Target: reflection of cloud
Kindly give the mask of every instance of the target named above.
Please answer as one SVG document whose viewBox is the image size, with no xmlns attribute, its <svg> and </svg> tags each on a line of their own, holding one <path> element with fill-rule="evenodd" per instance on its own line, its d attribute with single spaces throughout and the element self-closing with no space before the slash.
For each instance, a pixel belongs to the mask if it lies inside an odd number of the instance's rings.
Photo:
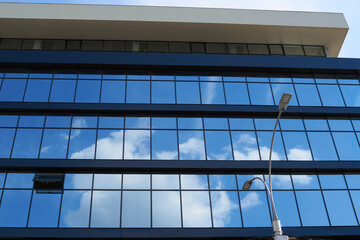
<svg viewBox="0 0 360 240">
<path fill-rule="evenodd" d="M 241 134 L 235 138 L 233 142 L 234 148 L 234 156 L 235 160 L 260 160 L 256 142 L 256 138 L 248 133 L 243 133 L 245 134 Z"/>
<path fill-rule="evenodd" d="M 75 128 L 87 128 L 87 123 L 85 119 L 83 118 L 76 118 L 74 122 L 73 120 L 72 127 Z"/>
<path fill-rule="evenodd" d="M 184 191 L 182 193 L 183 213 L 183 217 L 184 227 L 211 227 L 211 217 L 210 212 L 209 195 L 207 191 Z"/>
<path fill-rule="evenodd" d="M 269 160 L 270 149 L 266 146 L 260 146 L 260 151 L 262 159 L 263 160 Z M 280 154 L 273 149 L 272 154 L 272 160 L 281 160 L 285 159 L 285 156 L 280 156 Z"/>
<path fill-rule="evenodd" d="M 209 104 L 213 103 L 214 98 L 216 94 L 216 84 L 212 83 L 204 83 L 202 86 L 202 88 L 204 88 L 205 95 L 203 99 L 203 104 Z"/>
<path fill-rule="evenodd" d="M 93 194 L 92 210 L 91 225 L 97 227 L 119 227 L 120 221 L 120 191 L 94 191 Z"/>
<path fill-rule="evenodd" d="M 212 207 L 213 215 L 214 226 L 221 227 L 223 227 L 230 222 L 231 218 L 231 212 L 232 210 L 237 208 L 237 204 L 233 203 L 230 198 L 227 192 L 223 191 L 220 191 L 216 192 L 212 192 L 211 197 L 212 195 L 212 201 L 213 209 Z"/>
<path fill-rule="evenodd" d="M 294 149 L 289 149 L 288 155 L 288 159 L 291 160 L 302 160 L 306 161 L 308 160 L 312 160 L 312 158 L 310 150 L 305 150 L 297 148 L 292 148 Z"/>
<path fill-rule="evenodd" d="M 122 158 L 123 146 L 123 132 L 124 131 L 120 130 L 118 131 L 114 131 L 110 133 L 108 137 L 100 139 L 97 140 L 97 154 L 96 154 L 98 159 L 120 159 Z"/>
<path fill-rule="evenodd" d="M 40 153 L 44 153 L 48 152 L 48 150 L 53 146 L 44 146 L 46 147 L 42 146 L 40 151 L 42 152 Z"/>
<path fill-rule="evenodd" d="M 153 197 L 153 227 L 181 227 L 181 221 L 180 200 L 180 196 L 179 192 L 171 191 L 154 191 L 152 195 Z"/>
<path fill-rule="evenodd" d="M 126 130 L 125 133 L 125 149 L 124 158 L 127 159 L 150 159 L 150 132 L 146 130 Z"/>
<path fill-rule="evenodd" d="M 307 175 L 292 175 L 292 178 L 295 184 L 296 183 L 302 185 L 307 185 L 311 183 L 313 179 L 311 179 L 313 178 Z"/>
<path fill-rule="evenodd" d="M 95 144 L 92 144 L 92 145 L 81 150 L 75 152 L 71 154 L 70 158 L 73 159 L 89 159 L 93 158 L 94 154 L 95 146 Z"/>
<path fill-rule="evenodd" d="M 236 141 L 236 144 L 242 144 L 240 143 L 246 144 L 248 144 L 253 145 L 251 144 L 256 144 L 256 139 L 255 137 L 250 135 L 251 134 L 241 134 Z"/>
<path fill-rule="evenodd" d="M 205 176 L 205 178 L 200 177 L 200 175 L 182 175 L 181 178 L 181 184 L 184 189 L 206 189 L 208 188 L 208 184 Z M 202 176 L 204 176 L 203 174 Z"/>
<path fill-rule="evenodd" d="M 155 152 L 154 154 L 156 159 L 163 159 L 172 160 L 177 159 L 178 155 L 177 151 L 162 151 L 160 152 Z"/>
<path fill-rule="evenodd" d="M 289 175 L 272 175 L 272 183 L 274 187 L 281 188 L 291 189 L 292 187 L 291 180 Z"/>
<path fill-rule="evenodd" d="M 259 197 L 259 194 L 255 192 L 248 192 L 245 197 L 241 200 L 241 205 L 242 209 L 245 209 L 250 208 L 254 206 L 260 205 L 262 203 Z"/>
<path fill-rule="evenodd" d="M 187 154 L 186 158 L 193 159 L 193 160 L 198 159 L 198 160 L 205 159 L 204 146 L 203 140 L 202 139 L 191 137 L 193 138 L 190 138 L 185 142 L 179 145 L 179 149 L 181 154 Z M 184 159 L 184 157 L 181 158 Z"/>
<path fill-rule="evenodd" d="M 79 205 L 78 209 L 74 209 L 67 211 L 66 213 L 62 213 L 64 214 L 64 218 L 65 226 L 68 227 L 87 227 L 88 223 L 90 203 L 91 191 L 86 191 L 88 192 L 67 192 L 70 194 L 81 194 Z M 74 201 L 73 199 L 72 202 Z"/>
</svg>

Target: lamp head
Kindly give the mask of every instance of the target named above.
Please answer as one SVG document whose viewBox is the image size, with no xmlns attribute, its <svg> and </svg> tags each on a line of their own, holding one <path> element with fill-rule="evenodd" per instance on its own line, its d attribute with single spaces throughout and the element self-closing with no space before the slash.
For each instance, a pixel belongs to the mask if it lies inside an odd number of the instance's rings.
<svg viewBox="0 0 360 240">
<path fill-rule="evenodd" d="M 253 179 L 249 180 L 247 180 L 243 185 L 242 190 L 250 190 L 251 187 L 253 182 Z"/>
<path fill-rule="evenodd" d="M 279 104 L 279 111 L 284 111 L 286 110 L 291 99 L 292 95 L 291 93 L 284 93 L 281 98 Z"/>
</svg>

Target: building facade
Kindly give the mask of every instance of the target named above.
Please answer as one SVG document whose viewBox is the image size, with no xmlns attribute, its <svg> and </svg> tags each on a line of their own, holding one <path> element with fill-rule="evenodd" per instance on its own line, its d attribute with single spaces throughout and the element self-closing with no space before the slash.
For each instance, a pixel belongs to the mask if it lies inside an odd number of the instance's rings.
<svg viewBox="0 0 360 240">
<path fill-rule="evenodd" d="M 295 237 L 326 239 L 358 238 L 360 234 L 360 89 L 359 80 L 360 60 L 337 58 L 348 29 L 344 16 L 337 13 L 323 13 L 163 7 L 0 3 L 0 238 L 64 239 L 69 238 L 106 239 L 111 238 L 220 238 L 266 239 L 272 236 L 270 203 L 263 185 L 256 182 L 250 191 L 242 190 L 243 182 L 256 176 L 267 179 L 270 141 L 278 110 L 277 105 L 283 92 L 294 94 L 289 107 L 284 113 L 275 136 L 273 159 L 273 186 L 275 203 L 285 234 Z"/>
</svg>

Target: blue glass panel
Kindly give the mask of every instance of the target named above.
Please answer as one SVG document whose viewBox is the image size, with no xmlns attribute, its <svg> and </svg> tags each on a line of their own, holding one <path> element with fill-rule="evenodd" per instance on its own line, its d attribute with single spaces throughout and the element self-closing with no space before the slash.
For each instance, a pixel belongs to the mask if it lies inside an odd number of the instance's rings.
<svg viewBox="0 0 360 240">
<path fill-rule="evenodd" d="M 68 158 L 71 159 L 92 159 L 94 158 L 95 146 L 96 134 L 96 130 L 88 130 L 72 129 L 70 137 L 70 141 L 68 154 Z"/>
<path fill-rule="evenodd" d="M 68 128 L 70 127 L 71 117 L 69 116 L 47 116 L 46 121 L 45 127 L 49 127 L 64 128 Z"/>
<path fill-rule="evenodd" d="M 326 83 L 333 84 L 337 84 L 337 80 L 335 79 L 315 79 L 316 84 L 317 83 L 321 83 L 325 84 Z"/>
<path fill-rule="evenodd" d="M 292 175 L 292 177 L 295 189 L 318 189 L 320 188 L 318 180 L 316 175 Z"/>
<path fill-rule="evenodd" d="M 269 82 L 269 78 L 265 77 L 247 77 L 247 81 L 250 82 Z"/>
<path fill-rule="evenodd" d="M 225 83 L 226 100 L 227 104 L 242 105 L 246 105 L 250 104 L 249 99 L 248 91 L 247 88 L 246 83 Z"/>
<path fill-rule="evenodd" d="M 296 191 L 296 195 L 299 207 L 300 213 L 301 218 L 303 226 L 329 226 L 329 223 L 326 212 L 323 199 L 320 191 Z"/>
<path fill-rule="evenodd" d="M 239 190 L 241 190 L 244 184 L 247 180 L 250 180 L 254 178 L 254 177 L 258 177 L 262 179 L 264 179 L 263 175 L 237 175 L 238 184 Z M 256 180 L 253 182 L 252 189 L 265 189 L 265 187 L 263 183 L 259 180 Z"/>
<path fill-rule="evenodd" d="M 353 128 L 350 120 L 338 120 L 340 119 L 333 120 L 329 119 L 328 121 L 330 126 L 330 129 L 333 131 L 353 131 Z"/>
<path fill-rule="evenodd" d="M 0 173 L 0 188 L 3 188 L 4 186 L 5 177 L 6 173 Z"/>
<path fill-rule="evenodd" d="M 178 149 L 177 136 L 177 132 L 175 131 L 159 130 L 153 130 L 152 133 L 152 159 L 157 160 L 177 160 L 178 158 Z"/>
<path fill-rule="evenodd" d="M 80 79 L 101 79 L 101 74 L 79 74 L 78 77 Z"/>
<path fill-rule="evenodd" d="M 290 175 L 272 175 L 272 188 L 275 189 L 293 189 L 293 188 Z M 269 183 L 269 179 L 268 175 L 265 175 L 265 179 L 267 183 Z"/>
<path fill-rule="evenodd" d="M 224 190 L 237 189 L 235 175 L 209 175 L 210 185 L 210 189 L 222 189 Z"/>
<path fill-rule="evenodd" d="M 152 189 L 180 189 L 179 182 L 179 175 L 175 174 L 152 174 Z"/>
<path fill-rule="evenodd" d="M 166 227 L 181 228 L 181 219 L 180 196 L 180 192 L 176 191 L 152 191 L 152 227 Z"/>
<path fill-rule="evenodd" d="M 360 131 L 360 120 L 356 119 L 352 119 L 352 121 L 355 131 Z"/>
<path fill-rule="evenodd" d="M 197 76 L 176 76 L 176 80 L 179 81 L 179 80 L 182 81 L 199 81 L 199 77 Z"/>
<path fill-rule="evenodd" d="M 223 79 L 225 81 L 241 82 L 245 82 L 246 78 L 245 80 L 245 77 L 239 76 L 234 77 L 236 76 L 224 76 Z"/>
<path fill-rule="evenodd" d="M 94 182 L 93 189 L 121 189 L 121 174 L 94 174 Z"/>
<path fill-rule="evenodd" d="M 153 80 L 168 80 L 170 81 L 175 79 L 175 76 L 171 75 L 152 75 L 151 78 Z"/>
<path fill-rule="evenodd" d="M 38 78 L 45 79 L 49 78 L 49 79 L 53 77 L 53 74 L 49 73 L 30 73 L 29 78 Z"/>
<path fill-rule="evenodd" d="M 75 117 L 74 115 L 72 122 L 72 128 L 96 128 L 97 126 L 97 117 L 85 117 L 83 116 L 79 117 Z"/>
<path fill-rule="evenodd" d="M 150 75 L 127 75 L 127 79 L 130 80 L 150 80 Z"/>
<path fill-rule="evenodd" d="M 222 83 L 208 82 L 202 82 L 201 85 L 201 94 L 202 104 L 225 104 L 224 92 Z"/>
<path fill-rule="evenodd" d="M 51 83 L 51 80 L 42 80 L 30 79 L 28 82 L 25 95 L 24 101 L 27 102 L 48 102 L 49 95 Z"/>
<path fill-rule="evenodd" d="M 92 184 L 93 174 L 65 174 L 64 189 L 90 189 L 92 188 Z"/>
<path fill-rule="evenodd" d="M 99 128 L 123 128 L 124 126 L 124 118 L 122 117 L 99 117 Z"/>
<path fill-rule="evenodd" d="M 110 80 L 115 79 L 120 80 L 124 80 L 126 79 L 126 75 L 114 75 L 104 74 L 103 77 L 104 80 Z"/>
<path fill-rule="evenodd" d="M 54 80 L 52 85 L 50 97 L 50 102 L 72 102 L 74 101 L 76 82 L 76 80 Z"/>
<path fill-rule="evenodd" d="M 176 129 L 176 118 L 158 117 L 152 117 L 152 129 Z"/>
<path fill-rule="evenodd" d="M 92 210 L 90 227 L 113 228 L 120 228 L 120 213 L 121 191 L 94 191 L 93 193 L 92 206 Z"/>
<path fill-rule="evenodd" d="M 77 74 L 70 74 L 60 73 L 56 73 L 58 74 L 54 74 L 54 78 L 59 79 L 75 79 L 77 78 Z"/>
<path fill-rule="evenodd" d="M 211 199 L 212 211 L 213 221 L 214 227 L 241 227 L 241 219 L 240 214 L 239 201 L 237 192 L 233 191 L 211 191 Z"/>
<path fill-rule="evenodd" d="M 331 224 L 333 226 L 351 226 L 358 225 L 356 219 L 354 212 L 354 210 L 351 203 L 348 191 L 323 191 L 324 195 L 325 201 L 329 215 Z"/>
<path fill-rule="evenodd" d="M 304 127 L 302 119 L 280 119 L 280 123 L 282 131 L 283 130 L 304 130 Z"/>
<path fill-rule="evenodd" d="M 199 88 L 199 84 L 195 82 L 177 82 L 176 85 L 176 91 L 177 103 L 180 104 L 200 104 L 200 97 Z"/>
<path fill-rule="evenodd" d="M 127 82 L 126 103 L 150 103 L 150 82 L 140 81 L 139 82 L 133 81 L 129 81 Z"/>
<path fill-rule="evenodd" d="M 238 194 L 240 194 L 241 207 L 244 227 L 271 227 L 270 217 L 267 199 L 265 192 L 261 191 L 242 191 Z"/>
<path fill-rule="evenodd" d="M 204 136 L 202 131 L 179 131 L 179 142 L 180 160 L 205 160 Z"/>
<path fill-rule="evenodd" d="M 205 131 L 206 148 L 207 156 L 207 160 L 233 160 L 231 144 L 229 132 L 227 131 Z"/>
<path fill-rule="evenodd" d="M 286 149 L 287 153 L 288 160 L 292 160 L 309 161 L 313 160 L 308 141 L 305 132 L 283 132 L 283 136 Z"/>
<path fill-rule="evenodd" d="M 274 105 L 274 102 L 270 86 L 270 84 L 260 83 L 262 84 L 254 83 L 249 83 L 248 85 L 250 94 L 251 102 L 252 105 Z"/>
<path fill-rule="evenodd" d="M 33 182 L 34 174 L 32 173 L 8 173 L 7 176 L 5 186 L 5 188 L 32 188 L 33 186 Z"/>
<path fill-rule="evenodd" d="M 349 189 L 360 189 L 360 175 L 354 174 L 348 174 L 350 175 L 345 175 L 346 179 Z"/>
<path fill-rule="evenodd" d="M 89 223 L 90 206 L 91 192 L 89 191 L 64 191 L 61 208 L 60 221 L 59 227 L 63 227 L 80 228 L 84 228 L 88 227 Z"/>
<path fill-rule="evenodd" d="M 0 115 L 0 127 L 16 127 L 17 125 L 18 120 L 18 116 L 16 115 Z"/>
<path fill-rule="evenodd" d="M 355 79 L 338 79 L 339 84 L 357 84 L 355 85 L 359 84 L 359 80 Z"/>
<path fill-rule="evenodd" d="M 222 81 L 222 77 L 220 76 L 200 76 L 200 81 Z"/>
<path fill-rule="evenodd" d="M 96 159 L 122 159 L 123 149 L 123 130 L 98 130 L 98 135 L 96 153 Z"/>
<path fill-rule="evenodd" d="M 66 157 L 67 150 L 69 137 L 69 130 L 67 129 L 46 129 L 45 128 L 41 147 L 40 154 L 40 158 L 52 158 L 65 159 Z"/>
<path fill-rule="evenodd" d="M 318 85 L 318 87 L 320 94 L 321 99 L 324 106 L 343 106 L 345 105 L 340 92 L 338 85 Z"/>
<path fill-rule="evenodd" d="M 317 89 L 316 90 L 316 85 L 308 84 L 295 84 L 295 87 L 297 94 L 300 106 L 321 106 L 321 103 Z"/>
<path fill-rule="evenodd" d="M 0 129 L 0 158 L 9 158 L 10 156 L 12 145 L 14 139 L 15 129 Z"/>
<path fill-rule="evenodd" d="M 148 117 L 126 117 L 125 126 L 127 128 L 142 128 L 149 129 L 150 127 L 150 118 Z"/>
<path fill-rule="evenodd" d="M 329 132 L 308 132 L 308 135 L 313 155 L 315 161 L 316 160 L 327 160 L 325 161 L 332 160 L 338 160 L 337 154 L 335 148 L 331 135 Z"/>
<path fill-rule="evenodd" d="M 122 227 L 127 228 L 149 228 L 151 223 L 150 222 L 150 191 L 123 191 L 122 219 Z"/>
<path fill-rule="evenodd" d="M 281 224 L 286 227 L 300 226 L 300 221 L 295 199 L 293 191 L 273 191 L 273 195 L 274 201 L 276 205 L 276 209 L 279 219 L 281 219 Z"/>
<path fill-rule="evenodd" d="M 326 120 L 318 119 L 304 119 L 304 123 L 305 123 L 306 130 L 324 131 L 328 131 L 329 129 L 329 127 Z"/>
<path fill-rule="evenodd" d="M 210 208 L 209 195 L 208 191 L 182 191 L 182 200 L 183 222 L 183 227 L 211 227 L 211 215 Z"/>
<path fill-rule="evenodd" d="M 291 93 L 292 95 L 292 97 L 289 103 L 289 106 L 298 106 L 298 103 L 293 85 L 291 84 L 272 84 L 272 89 L 275 101 L 275 104 L 279 104 L 281 98 L 284 92 L 285 93 Z"/>
<path fill-rule="evenodd" d="M 343 175 L 319 175 L 320 182 L 322 187 L 322 189 L 347 189 L 347 187 Z"/>
<path fill-rule="evenodd" d="M 31 206 L 28 227 L 57 227 L 58 220 L 59 214 L 61 194 L 40 194 L 35 191 L 33 194 Z"/>
<path fill-rule="evenodd" d="M 294 83 L 314 83 L 314 79 L 312 78 L 293 78 Z"/>
<path fill-rule="evenodd" d="M 28 77 L 28 73 L 6 73 L 5 76 L 5 78 L 26 78 Z"/>
<path fill-rule="evenodd" d="M 151 102 L 154 103 L 158 103 L 175 104 L 175 83 L 173 82 L 152 82 L 151 89 Z"/>
<path fill-rule="evenodd" d="M 250 131 L 233 131 L 231 132 L 234 155 L 235 160 L 260 160 L 256 137 L 254 132 Z"/>
<path fill-rule="evenodd" d="M 125 103 L 125 82 L 123 81 L 104 81 L 102 82 L 101 93 L 101 103 Z"/>
<path fill-rule="evenodd" d="M 202 118 L 178 118 L 178 128 L 181 129 L 202 129 L 203 127 L 203 125 Z"/>
<path fill-rule="evenodd" d="M 182 175 L 181 176 L 181 188 L 182 190 L 197 189 L 208 189 L 208 182 L 207 175 L 196 175 L 184 174 Z"/>
<path fill-rule="evenodd" d="M 4 79 L 1 90 L 0 95 L 0 101 L 20 101 L 20 103 L 23 99 L 26 84 L 27 80 L 25 79 Z"/>
<path fill-rule="evenodd" d="M 271 140 L 272 136 L 272 132 L 262 132 L 258 131 L 257 134 L 258 138 L 258 142 L 260 150 L 261 158 L 263 160 L 268 160 L 269 158 Z M 280 132 L 276 132 L 274 139 L 272 156 L 272 160 L 286 160 L 286 159 L 283 142 Z"/>
<path fill-rule="evenodd" d="M 270 81 L 272 82 L 283 83 L 291 83 L 292 81 L 292 79 L 291 78 L 283 77 L 270 77 Z"/>
<path fill-rule="evenodd" d="M 259 118 L 255 118 L 255 125 L 257 130 L 273 130 L 275 126 L 276 120 L 276 119 Z M 280 128 L 279 124 L 278 126 L 277 124 L 277 130 L 281 129 Z"/>
<path fill-rule="evenodd" d="M 95 81 L 79 80 L 77 86 L 75 102 L 86 103 L 99 103 L 101 81 Z"/>
<path fill-rule="evenodd" d="M 207 129 L 229 129 L 228 124 L 228 119 L 226 118 L 204 118 L 204 128 Z"/>
<path fill-rule="evenodd" d="M 5 190 L 3 194 L 2 200 L 0 208 L 0 227 L 25 227 L 26 225 L 30 202 L 31 194 L 31 190 Z"/>
<path fill-rule="evenodd" d="M 359 160 L 360 158 L 360 150 L 359 145 L 356 138 L 355 133 L 333 132 L 334 141 L 337 148 L 340 159 L 341 160 Z"/>
<path fill-rule="evenodd" d="M 253 130 L 254 128 L 254 126 L 253 119 L 249 118 L 238 118 L 240 119 L 234 118 L 229 118 L 230 128 L 232 130 Z"/>
<path fill-rule="evenodd" d="M 350 107 L 359 107 L 360 105 L 360 86 L 352 86 L 340 85 L 340 87 L 344 97 L 346 105 Z"/>
<path fill-rule="evenodd" d="M 12 154 L 12 158 L 38 158 L 39 149 L 40 145 L 42 130 L 40 129 L 18 129 L 16 136 Z"/>
<path fill-rule="evenodd" d="M 123 177 L 123 189 L 150 189 L 150 174 L 124 174 Z"/>
<path fill-rule="evenodd" d="M 44 116 L 20 116 L 20 118 L 18 126 L 21 127 L 43 127 L 45 118 Z"/>
<path fill-rule="evenodd" d="M 149 160 L 150 158 L 150 131 L 146 130 L 126 130 L 125 133 L 125 144 L 124 155 L 124 159 L 132 159 Z"/>
<path fill-rule="evenodd" d="M 355 211 L 357 216 L 360 216 L 360 203 L 359 205 L 360 199 L 360 191 L 350 191 L 351 196 L 352 200 L 352 201 L 354 204 Z"/>
</svg>

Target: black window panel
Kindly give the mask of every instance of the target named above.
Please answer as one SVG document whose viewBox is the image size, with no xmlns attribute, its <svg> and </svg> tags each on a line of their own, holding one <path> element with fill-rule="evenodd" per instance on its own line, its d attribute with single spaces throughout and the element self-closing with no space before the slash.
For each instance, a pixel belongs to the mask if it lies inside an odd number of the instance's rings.
<svg viewBox="0 0 360 240">
<path fill-rule="evenodd" d="M 204 53 L 205 51 L 205 47 L 203 43 L 191 43 L 191 52 L 194 53 Z"/>
<path fill-rule="evenodd" d="M 57 51 L 65 50 L 66 40 L 45 40 L 44 47 L 43 49 L 46 50 L 59 50 Z"/>
<path fill-rule="evenodd" d="M 249 50 L 249 54 L 262 55 L 269 55 L 269 50 L 267 45 L 255 44 L 257 45 L 249 44 L 248 46 Z"/>
<path fill-rule="evenodd" d="M 305 55 L 303 49 L 301 45 L 284 45 L 284 47 L 285 55 L 290 56 L 303 56 Z"/>
<path fill-rule="evenodd" d="M 104 51 L 116 51 L 120 52 L 125 51 L 125 42 L 123 41 L 104 41 Z"/>
<path fill-rule="evenodd" d="M 148 52 L 168 52 L 168 42 L 148 42 Z"/>
<path fill-rule="evenodd" d="M 0 49 L 17 50 L 19 50 L 21 47 L 22 40 L 20 39 L 1 39 L 0 45 Z"/>
<path fill-rule="evenodd" d="M 206 46 L 206 52 L 209 53 L 223 53 L 223 54 L 227 53 L 227 51 L 226 44 L 216 43 L 207 43 Z"/>
<path fill-rule="evenodd" d="M 189 53 L 190 51 L 190 43 L 182 42 L 170 42 L 169 45 L 169 52 L 180 53 Z"/>
<path fill-rule="evenodd" d="M 90 41 L 84 40 L 83 42 L 82 40 L 81 50 L 84 51 L 102 51 L 103 49 L 103 41 Z"/>
<path fill-rule="evenodd" d="M 80 40 L 69 40 L 67 41 L 66 50 L 74 51 L 78 51 L 80 50 L 81 42 Z"/>
</svg>

